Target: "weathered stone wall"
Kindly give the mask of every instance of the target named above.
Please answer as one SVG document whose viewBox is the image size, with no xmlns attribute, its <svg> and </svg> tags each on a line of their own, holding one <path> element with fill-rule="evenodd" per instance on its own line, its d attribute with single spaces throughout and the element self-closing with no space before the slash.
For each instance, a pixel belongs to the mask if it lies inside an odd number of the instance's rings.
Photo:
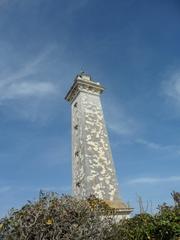
<svg viewBox="0 0 180 240">
<path fill-rule="evenodd" d="M 72 155 L 73 163 L 72 167 L 73 179 L 73 189 L 74 195 L 84 198 L 92 194 L 101 199 L 108 200 L 114 200 L 118 199 L 118 187 L 116 178 L 115 169 L 113 163 L 111 151 L 109 143 L 108 136 L 105 124 L 103 114 L 99 93 L 95 93 L 92 88 L 92 90 L 82 89 L 74 100 L 72 104 L 72 144 L 73 148 Z"/>
</svg>

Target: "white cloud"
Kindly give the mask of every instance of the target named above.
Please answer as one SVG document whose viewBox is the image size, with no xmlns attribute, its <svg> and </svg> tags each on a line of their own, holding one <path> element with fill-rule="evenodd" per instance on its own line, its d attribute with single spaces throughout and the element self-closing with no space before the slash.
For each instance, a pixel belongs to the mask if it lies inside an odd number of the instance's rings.
<svg viewBox="0 0 180 240">
<path fill-rule="evenodd" d="M 109 129 L 113 131 L 115 133 L 121 135 L 130 135 L 134 132 L 135 128 L 134 130 L 135 125 L 134 127 L 134 122 L 130 119 L 126 119 L 124 116 L 119 113 L 113 116 L 114 118 L 109 121 L 108 120 L 108 125 Z"/>
<path fill-rule="evenodd" d="M 0 99 L 2 100 L 15 99 L 25 97 L 42 97 L 54 94 L 56 93 L 56 88 L 53 83 L 47 82 L 20 82 L 18 83 L 14 83 L 7 85 L 2 88 L 0 88 Z"/>
<path fill-rule="evenodd" d="M 159 150 L 163 148 L 161 145 L 156 143 L 147 141 L 143 139 L 138 138 L 138 139 L 135 140 L 136 143 L 141 144 L 147 146 L 147 147 L 152 149 Z"/>
<path fill-rule="evenodd" d="M 174 101 L 175 103 L 180 104 L 180 70 L 175 70 L 177 71 L 171 72 L 167 78 L 168 78 L 167 80 L 163 81 L 162 85 L 164 94 L 170 99 Z"/>
<path fill-rule="evenodd" d="M 134 119 L 127 114 L 122 105 L 118 102 L 118 103 L 111 98 L 111 101 L 107 100 L 106 99 L 104 104 L 105 106 L 105 116 L 108 128 L 113 132 L 119 135 L 131 135 L 135 133 L 138 127 L 137 124 Z"/>
<path fill-rule="evenodd" d="M 1 186 L 0 189 L 0 193 L 3 193 L 8 192 L 12 189 L 11 188 L 10 186 Z"/>
<path fill-rule="evenodd" d="M 139 138 L 135 140 L 135 143 L 143 145 L 147 147 L 148 148 L 159 151 L 167 151 L 165 152 L 169 151 L 175 153 L 179 155 L 180 153 L 180 146 L 176 145 L 163 145 L 155 142 L 151 142 L 144 139 Z"/>
<path fill-rule="evenodd" d="M 1 88 L 8 85 L 9 84 L 14 82 L 21 81 L 27 78 L 27 77 L 31 77 L 33 75 L 37 74 L 38 70 L 39 71 L 41 64 L 47 59 L 48 53 L 49 55 L 54 48 L 54 46 L 50 46 L 34 58 L 33 60 L 29 61 L 26 62 L 19 67 L 18 70 L 8 69 L 6 70 L 9 72 L 4 75 L 0 75 L 0 88 Z"/>
<path fill-rule="evenodd" d="M 52 46 L 54 45 L 48 47 L 34 58 L 28 61 L 26 61 L 20 57 L 16 66 L 11 61 L 10 55 L 9 54 L 0 72 L 0 110 L 6 117 L 11 118 L 23 119 L 34 122 L 36 121 L 44 123 L 50 119 L 56 114 L 54 110 L 57 104 L 59 97 L 62 93 L 62 85 L 60 88 L 61 81 L 58 82 L 54 79 L 50 82 L 51 76 L 49 73 L 48 67 L 50 63 L 49 58 L 50 58 L 49 54 L 52 54 L 56 46 Z M 16 52 L 12 51 L 12 55 L 16 55 Z M 44 72 L 48 73 L 45 76 Z M 4 46 L 0 46 L 1 49 Z"/>
<path fill-rule="evenodd" d="M 19 70 L 8 69 L 8 73 L 6 72 L 3 76 L 1 73 L 0 78 L 0 100 L 14 99 L 16 98 L 30 96 L 34 97 L 35 96 L 43 96 L 48 95 L 54 93 L 56 88 L 52 82 L 42 81 L 33 81 L 30 79 L 33 75 L 37 75 L 42 63 L 46 60 L 48 55 L 54 48 L 54 46 L 50 47 L 49 47 L 42 52 L 33 59 L 33 60 L 26 62 L 17 69 Z"/>
<path fill-rule="evenodd" d="M 152 184 L 163 183 L 178 182 L 180 181 L 180 176 L 169 176 L 171 177 L 162 178 L 146 177 L 140 178 L 136 178 L 129 181 L 128 180 L 128 184 Z"/>
</svg>

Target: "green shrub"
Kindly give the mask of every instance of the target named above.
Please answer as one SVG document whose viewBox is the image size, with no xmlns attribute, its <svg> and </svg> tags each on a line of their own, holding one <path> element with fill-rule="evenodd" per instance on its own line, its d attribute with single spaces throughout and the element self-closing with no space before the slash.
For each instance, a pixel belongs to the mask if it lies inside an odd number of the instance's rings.
<svg viewBox="0 0 180 240">
<path fill-rule="evenodd" d="M 118 224 L 114 224 L 113 229 L 114 236 L 112 236 L 112 239 L 115 240 L 146 240 L 151 239 L 151 237 L 153 230 L 154 225 L 154 221 L 153 217 L 149 214 L 143 213 L 145 214 L 139 214 L 130 219 L 123 220 Z"/>
<path fill-rule="evenodd" d="M 136 215 L 130 219 L 125 220 L 113 226 L 113 232 L 114 234 L 111 239 L 116 240 L 120 239 L 121 240 L 174 240 L 180 238 L 180 193 L 174 192 L 172 194 L 175 204 L 174 206 L 169 206 L 166 204 L 161 205 L 158 209 L 159 209 L 158 213 L 154 215 L 155 216 L 145 213 Z"/>
<path fill-rule="evenodd" d="M 155 215 L 154 220 L 155 218 L 154 234 L 156 237 L 156 239 L 164 240 L 177 239 L 177 237 L 180 237 L 180 193 L 174 192 L 172 194 L 175 204 L 174 206 L 168 206 L 168 205 L 164 203 L 163 205 L 159 206 L 159 212 Z"/>
<path fill-rule="evenodd" d="M 171 193 L 175 203 L 173 207 L 166 204 L 159 205 L 158 212 L 154 216 L 147 213 L 139 214 L 129 219 L 123 220 L 114 225 L 110 218 L 104 216 L 104 214 L 110 210 L 109 206 L 103 201 L 91 196 L 86 200 L 81 200 L 68 196 L 59 196 L 53 193 L 43 193 L 41 192 L 39 200 L 35 202 L 29 202 L 19 210 L 12 209 L 8 216 L 0 220 L 0 240 L 57 240 L 61 239 L 68 240 L 137 240 L 177 240 L 180 236 L 180 193 L 175 192 Z"/>
<path fill-rule="evenodd" d="M 78 200 L 75 198 L 69 196 L 65 196 L 59 197 L 55 194 L 51 194 L 49 193 L 45 194 L 41 193 L 40 199 L 36 202 L 30 202 L 23 207 L 19 210 L 11 210 L 9 216 L 1 220 L 0 225 L 0 239 L 7 240 L 48 240 L 69 239 L 73 240 L 75 239 L 79 240 L 90 239 L 94 240 L 98 239 L 104 239 L 103 234 L 105 233 L 108 222 L 105 218 L 102 222 L 97 212 L 99 211 L 93 211 L 88 202 L 84 200 Z"/>
</svg>

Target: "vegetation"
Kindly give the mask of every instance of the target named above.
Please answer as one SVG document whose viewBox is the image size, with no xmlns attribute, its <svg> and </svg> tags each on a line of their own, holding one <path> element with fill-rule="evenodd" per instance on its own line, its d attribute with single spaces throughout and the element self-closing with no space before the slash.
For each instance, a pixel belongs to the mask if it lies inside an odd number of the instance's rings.
<svg viewBox="0 0 180 240">
<path fill-rule="evenodd" d="M 12 209 L 7 217 L 0 220 L 0 239 L 7 240 L 57 240 L 61 239 L 72 240 L 83 240 L 88 239 L 97 240 L 177 240 L 180 236 L 180 193 L 175 192 L 171 193 L 174 200 L 174 206 L 169 206 L 166 204 L 159 206 L 157 214 L 153 215 L 146 213 L 139 214 L 127 220 L 123 220 L 118 224 L 113 223 L 110 218 L 106 217 L 102 218 L 100 213 L 103 211 L 109 211 L 109 206 L 102 201 L 92 196 L 86 200 L 81 200 L 68 196 L 59 196 L 53 193 L 41 193 L 40 194 L 39 200 L 35 202 L 29 202 L 19 210 Z"/>
<path fill-rule="evenodd" d="M 108 223 L 106 219 L 101 221 L 97 211 L 92 211 L 92 210 L 88 202 L 83 200 L 78 200 L 69 196 L 58 197 L 58 195 L 53 193 L 41 193 L 38 201 L 34 203 L 30 202 L 23 207 L 19 211 L 12 209 L 9 216 L 1 220 L 0 224 L 1 228 L 0 233 L 0 239 L 7 240 L 48 240 L 69 239 L 73 240 L 75 239 L 80 240 L 89 239 L 96 240 L 103 239 L 103 233 Z"/>
<path fill-rule="evenodd" d="M 180 239 L 180 193 L 176 192 L 172 192 L 172 196 L 175 202 L 174 206 L 168 206 L 166 203 L 158 207 L 159 211 L 154 216 L 147 213 L 142 213 L 137 215 L 130 219 L 125 220 L 113 226 L 113 231 L 114 235 L 112 239 L 114 240 L 118 239 L 119 240 L 171 240 Z"/>
</svg>

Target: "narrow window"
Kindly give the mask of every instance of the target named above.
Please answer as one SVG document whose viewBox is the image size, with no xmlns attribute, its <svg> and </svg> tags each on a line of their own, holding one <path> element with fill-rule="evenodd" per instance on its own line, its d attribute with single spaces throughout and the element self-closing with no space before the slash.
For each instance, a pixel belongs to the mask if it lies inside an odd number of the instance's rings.
<svg viewBox="0 0 180 240">
<path fill-rule="evenodd" d="M 77 123 L 74 127 L 74 129 L 76 129 L 77 131 L 78 127 L 78 125 Z"/>
<path fill-rule="evenodd" d="M 78 187 L 80 187 L 80 182 L 77 182 L 76 185 Z"/>
<path fill-rule="evenodd" d="M 80 156 L 79 155 L 79 151 L 76 151 L 75 154 L 76 157 Z"/>
</svg>

